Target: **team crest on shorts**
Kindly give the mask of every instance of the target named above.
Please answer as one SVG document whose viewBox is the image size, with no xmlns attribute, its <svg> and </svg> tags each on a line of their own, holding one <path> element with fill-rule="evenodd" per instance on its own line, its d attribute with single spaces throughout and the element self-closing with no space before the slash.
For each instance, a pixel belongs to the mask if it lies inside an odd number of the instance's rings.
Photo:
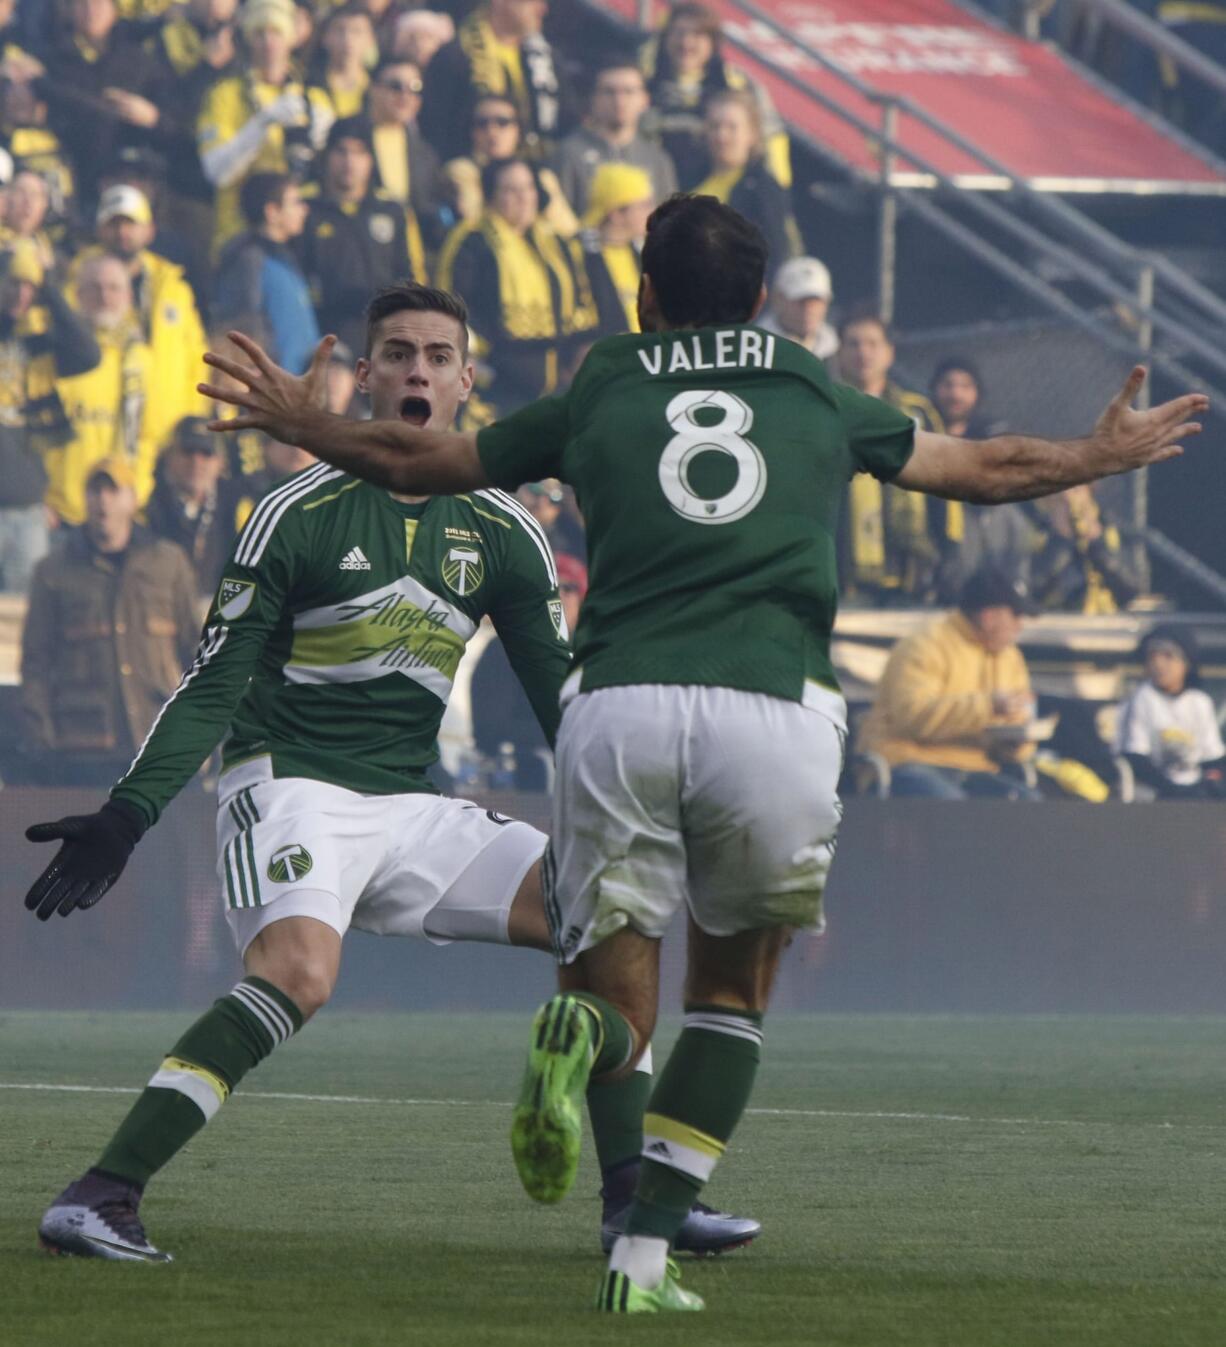
<svg viewBox="0 0 1226 1347">
<path fill-rule="evenodd" d="M 294 882 L 302 878 L 311 870 L 313 863 L 310 853 L 300 844 L 291 844 L 277 849 L 270 858 L 267 873 L 269 880 L 278 883 L 287 883 Z"/>
<path fill-rule="evenodd" d="M 461 596 L 470 595 L 478 589 L 484 578 L 484 560 L 480 552 L 473 546 L 456 546 L 449 549 L 443 560 L 441 569 L 443 579 L 449 588 Z"/>
<path fill-rule="evenodd" d="M 217 598 L 218 615 L 225 621 L 233 621 L 244 615 L 250 607 L 256 592 L 255 582 L 232 579 L 222 579 Z"/>
</svg>

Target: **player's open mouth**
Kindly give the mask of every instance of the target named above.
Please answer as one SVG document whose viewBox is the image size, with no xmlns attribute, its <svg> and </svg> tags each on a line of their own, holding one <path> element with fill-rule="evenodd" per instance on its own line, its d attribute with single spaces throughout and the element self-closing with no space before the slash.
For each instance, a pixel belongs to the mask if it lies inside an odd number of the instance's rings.
<svg viewBox="0 0 1226 1347">
<path fill-rule="evenodd" d="M 415 426 L 424 426 L 428 421 L 431 415 L 431 407 L 426 399 L 418 397 L 407 397 L 401 401 L 399 413 L 401 419 Z"/>
</svg>

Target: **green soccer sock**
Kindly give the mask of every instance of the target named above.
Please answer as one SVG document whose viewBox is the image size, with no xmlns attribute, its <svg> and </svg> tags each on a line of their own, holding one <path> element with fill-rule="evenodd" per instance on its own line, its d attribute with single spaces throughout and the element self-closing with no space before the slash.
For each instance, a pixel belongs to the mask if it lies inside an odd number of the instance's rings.
<svg viewBox="0 0 1226 1347">
<path fill-rule="evenodd" d="M 245 1075 L 302 1026 L 303 1017 L 294 1003 L 272 984 L 258 977 L 245 977 L 184 1033 L 158 1068 L 96 1164 L 96 1169 L 143 1187 L 206 1124 Z"/>
<path fill-rule="evenodd" d="M 588 991 L 565 993 L 574 997 L 590 1015 L 595 1027 L 594 1053 L 590 1074 L 593 1078 L 618 1069 L 628 1061 L 633 1050 L 634 1036 L 627 1020 L 612 1004 Z"/>
<path fill-rule="evenodd" d="M 634 1070 L 624 1077 L 607 1082 L 597 1081 L 590 1083 L 587 1090 L 587 1107 L 600 1168 L 606 1179 L 611 1171 L 639 1160 L 643 1144 L 643 1117 L 653 1085 L 649 1045 Z"/>
<path fill-rule="evenodd" d="M 683 1030 L 652 1093 L 643 1122 L 643 1162 L 634 1199 L 627 1217 L 626 1233 L 672 1241 L 726 1146 L 749 1100 L 760 1057 L 762 1038 L 762 1014 L 716 1006 L 689 1005 L 685 1009 Z"/>
</svg>

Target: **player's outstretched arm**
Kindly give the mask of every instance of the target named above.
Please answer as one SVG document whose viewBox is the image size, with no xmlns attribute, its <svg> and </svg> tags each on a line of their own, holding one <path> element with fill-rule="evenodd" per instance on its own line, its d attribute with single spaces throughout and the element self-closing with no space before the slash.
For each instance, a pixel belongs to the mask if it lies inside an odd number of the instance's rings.
<svg viewBox="0 0 1226 1347">
<path fill-rule="evenodd" d="M 1090 435 L 1075 440 L 1055 441 L 1029 436 L 1008 434 L 977 441 L 917 430 L 914 453 L 894 481 L 899 486 L 951 499 L 987 504 L 1029 499 L 1173 458 L 1183 453 L 1181 442 L 1203 428 L 1195 419 L 1210 407 L 1207 396 L 1190 393 L 1143 412 L 1131 406 L 1145 379 L 1144 367 L 1133 368 L 1122 388 L 1103 411 Z"/>
<path fill-rule="evenodd" d="M 230 377 L 237 386 L 197 385 L 203 395 L 238 409 L 236 417 L 210 422 L 210 430 L 228 434 L 255 427 L 284 443 L 294 445 L 343 470 L 399 493 L 422 495 L 461 492 L 491 485 L 478 458 L 475 433 L 420 429 L 396 420 L 356 422 L 328 412 L 324 405 L 325 371 L 336 337 L 327 335 L 320 343 L 304 376 L 295 376 L 277 365 L 258 344 L 240 332 L 229 332 L 229 339 L 247 357 L 246 361 L 211 352 L 204 356 L 205 363 Z"/>
</svg>

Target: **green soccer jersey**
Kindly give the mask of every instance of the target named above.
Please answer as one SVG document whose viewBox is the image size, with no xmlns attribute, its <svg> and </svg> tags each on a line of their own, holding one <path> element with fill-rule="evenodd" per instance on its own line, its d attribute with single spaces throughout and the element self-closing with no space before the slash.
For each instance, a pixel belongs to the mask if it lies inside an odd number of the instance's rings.
<svg viewBox="0 0 1226 1347">
<path fill-rule="evenodd" d="M 322 464 L 303 472 L 261 499 L 236 542 L 206 621 L 196 658 L 112 795 L 138 805 L 153 822 L 225 733 L 223 767 L 267 755 L 274 777 L 308 777 L 369 794 L 433 791 L 424 774 L 437 757 L 436 735 L 465 646 L 485 614 L 490 616 L 550 743 L 558 724 L 558 691 L 570 665 L 570 652 L 552 552 L 541 528 L 515 499 L 495 489 L 405 505 L 378 488 Z"/>
<path fill-rule="evenodd" d="M 883 402 L 831 381 L 821 363 L 800 346 L 749 326 L 615 337 L 595 344 L 566 395 L 537 403 L 480 432 L 477 447 L 488 478 L 503 487 L 555 475 L 575 487 L 588 533 L 590 587 L 574 641 L 583 690 L 630 683 L 708 684 L 803 700 L 806 679 L 838 688 L 828 649 L 837 605 L 835 536 L 838 511 L 849 478 L 862 470 L 888 481 L 901 470 L 913 449 L 914 421 Z"/>
</svg>

